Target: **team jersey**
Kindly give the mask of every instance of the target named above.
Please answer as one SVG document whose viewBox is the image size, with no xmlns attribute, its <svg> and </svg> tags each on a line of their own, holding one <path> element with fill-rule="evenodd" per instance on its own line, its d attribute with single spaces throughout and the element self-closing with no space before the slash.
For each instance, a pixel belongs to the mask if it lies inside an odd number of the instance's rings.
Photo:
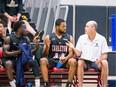
<svg viewBox="0 0 116 87">
<path fill-rule="evenodd" d="M 0 47 L 2 47 L 4 43 L 4 40 L 1 36 L 0 38 Z M 9 36 L 8 32 L 7 34 L 6 32 L 6 36 Z"/>
<path fill-rule="evenodd" d="M 18 47 L 19 43 L 27 43 L 27 40 L 26 36 L 21 37 L 23 38 L 18 38 L 13 34 L 11 35 L 10 36 L 10 51 L 14 51 L 18 50 Z"/>
<path fill-rule="evenodd" d="M 67 47 L 66 42 L 70 41 L 70 35 L 66 34 L 62 34 L 64 35 L 60 38 L 59 38 L 53 33 L 49 35 L 50 37 L 51 42 L 49 52 L 49 56 L 47 57 L 57 59 L 60 57 L 63 57 L 68 55 L 68 45 Z"/>
</svg>

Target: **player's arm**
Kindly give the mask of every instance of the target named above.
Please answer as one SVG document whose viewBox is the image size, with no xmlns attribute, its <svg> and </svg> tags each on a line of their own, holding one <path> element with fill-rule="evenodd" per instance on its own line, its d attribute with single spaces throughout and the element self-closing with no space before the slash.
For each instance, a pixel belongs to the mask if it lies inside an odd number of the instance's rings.
<svg viewBox="0 0 116 87">
<path fill-rule="evenodd" d="M 3 56 L 6 57 L 15 57 L 21 53 L 22 52 L 21 49 L 14 51 L 9 51 L 10 49 L 10 37 L 6 37 L 4 41 L 3 48 Z"/>
<path fill-rule="evenodd" d="M 47 35 L 44 40 L 44 44 L 43 53 L 42 51 L 43 56 L 48 56 L 50 47 L 51 42 L 49 38 L 49 35 Z"/>
<path fill-rule="evenodd" d="M 73 54 L 73 50 L 69 45 L 68 54 L 66 57 L 67 59 L 72 58 Z M 71 35 L 70 36 L 70 43 L 74 44 L 73 43 L 73 39 Z"/>
<path fill-rule="evenodd" d="M 76 49 L 71 41 L 65 44 L 68 44 L 66 45 L 70 47 L 77 56 L 80 56 L 81 54 L 81 52 Z"/>
<path fill-rule="evenodd" d="M 32 54 L 35 54 L 37 51 L 39 47 L 39 43 L 37 39 L 34 39 L 33 42 L 35 46 L 36 47 L 32 50 Z"/>
</svg>

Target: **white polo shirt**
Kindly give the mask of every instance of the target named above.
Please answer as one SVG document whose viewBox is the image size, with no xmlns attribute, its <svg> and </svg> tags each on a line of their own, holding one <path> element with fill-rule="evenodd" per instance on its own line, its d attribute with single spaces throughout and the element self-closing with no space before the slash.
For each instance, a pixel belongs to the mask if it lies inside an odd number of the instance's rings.
<svg viewBox="0 0 116 87">
<path fill-rule="evenodd" d="M 87 34 L 82 35 L 80 36 L 78 41 L 76 45 L 76 49 L 82 53 L 81 56 L 81 58 L 87 60 L 92 61 L 96 61 L 96 59 L 101 58 L 101 54 L 104 53 L 109 52 L 108 46 L 106 41 L 105 37 L 104 37 L 101 35 L 97 33 L 96 34 L 95 38 L 91 43 L 90 39 L 89 39 Z"/>
</svg>

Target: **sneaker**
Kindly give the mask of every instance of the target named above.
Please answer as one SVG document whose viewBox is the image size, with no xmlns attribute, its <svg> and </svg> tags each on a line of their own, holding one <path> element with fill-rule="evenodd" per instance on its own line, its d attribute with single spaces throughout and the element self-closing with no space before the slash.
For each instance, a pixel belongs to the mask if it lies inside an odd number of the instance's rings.
<svg viewBox="0 0 116 87">
<path fill-rule="evenodd" d="M 34 39 L 38 39 L 42 40 L 42 37 L 44 33 L 44 30 L 39 30 L 41 31 L 36 32 Z"/>
<path fill-rule="evenodd" d="M 72 85 L 72 83 L 68 82 L 66 85 L 66 87 L 71 87 Z"/>
<path fill-rule="evenodd" d="M 21 16 L 22 20 L 27 20 L 27 19 L 26 15 L 23 15 Z"/>
<path fill-rule="evenodd" d="M 44 87 L 50 87 L 50 86 L 49 82 L 44 82 Z"/>
</svg>

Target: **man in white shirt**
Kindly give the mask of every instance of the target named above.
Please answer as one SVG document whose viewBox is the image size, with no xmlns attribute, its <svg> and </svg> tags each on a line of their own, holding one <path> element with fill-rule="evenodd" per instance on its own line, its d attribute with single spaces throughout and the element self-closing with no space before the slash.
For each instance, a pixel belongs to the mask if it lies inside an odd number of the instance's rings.
<svg viewBox="0 0 116 87">
<path fill-rule="evenodd" d="M 96 32 L 97 28 L 97 23 L 94 21 L 90 21 L 86 23 L 85 30 L 85 34 L 80 36 L 78 41 L 76 45 L 76 48 L 74 48 L 73 44 L 70 43 L 70 42 L 66 44 L 72 48 L 78 57 L 79 55 L 80 57 L 78 61 L 77 73 L 78 77 L 79 87 L 83 87 L 83 82 L 84 70 L 87 70 L 91 68 L 95 69 L 97 71 L 101 71 L 102 83 L 102 87 L 106 87 L 108 74 L 108 69 L 107 54 L 109 50 L 108 47 L 105 37 L 104 37 Z"/>
</svg>

